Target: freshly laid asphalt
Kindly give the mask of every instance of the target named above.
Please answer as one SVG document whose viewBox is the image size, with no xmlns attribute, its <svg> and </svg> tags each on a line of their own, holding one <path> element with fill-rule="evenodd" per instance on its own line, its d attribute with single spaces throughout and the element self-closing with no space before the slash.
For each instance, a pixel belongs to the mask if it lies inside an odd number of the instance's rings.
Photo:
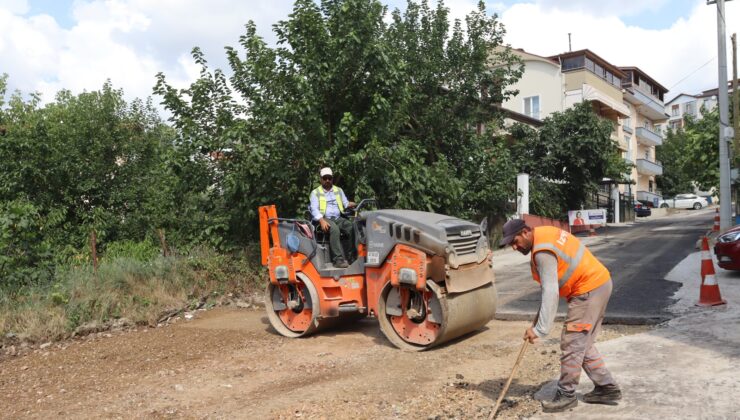
<svg viewBox="0 0 740 420">
<path fill-rule="evenodd" d="M 673 317 L 667 308 L 675 302 L 674 295 L 682 284 L 666 279 L 667 274 L 681 261 L 696 250 L 697 239 L 711 229 L 713 222 L 714 208 L 681 211 L 661 217 L 641 219 L 630 223 L 608 226 L 598 230 L 598 236 L 581 238 L 588 247 L 609 270 L 612 276 L 614 287 L 605 318 L 605 323 L 636 324 L 657 324 Z M 509 249 L 495 252 L 493 261 L 499 298 L 496 318 L 507 320 L 533 319 L 540 305 L 540 286 L 532 280 L 528 257 Z M 561 318 L 568 308 L 565 300 L 561 298 L 558 313 Z"/>
</svg>

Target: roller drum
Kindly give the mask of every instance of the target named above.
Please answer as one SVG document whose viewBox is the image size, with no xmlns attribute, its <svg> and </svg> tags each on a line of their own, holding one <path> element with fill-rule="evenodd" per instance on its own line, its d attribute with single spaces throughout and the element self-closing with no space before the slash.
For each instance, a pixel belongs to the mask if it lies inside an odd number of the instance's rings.
<svg viewBox="0 0 740 420">
<path fill-rule="evenodd" d="M 286 306 L 288 297 L 281 288 L 269 282 L 265 292 L 265 309 L 271 325 L 279 334 L 291 338 L 305 337 L 320 331 L 353 323 L 367 315 L 360 313 L 340 313 L 337 317 L 320 318 L 320 302 L 315 286 L 309 278 L 301 273 L 296 273 L 299 281 L 295 286 L 303 292 L 300 310 L 294 310 Z"/>
<path fill-rule="evenodd" d="M 495 284 L 491 282 L 477 288 L 464 292 L 452 294 L 443 293 L 442 289 L 433 282 L 428 280 L 427 285 L 430 293 L 426 294 L 425 306 L 426 312 L 421 320 L 417 318 L 412 324 L 409 320 L 408 300 L 402 295 L 409 293 L 393 287 L 388 283 L 382 291 L 379 299 L 378 314 L 381 329 L 387 338 L 397 347 L 406 351 L 423 351 L 481 328 L 487 324 L 495 315 L 497 299 Z"/>
<path fill-rule="evenodd" d="M 445 316 L 439 336 L 434 345 L 440 344 L 480 329 L 488 323 L 495 316 L 497 300 L 496 288 L 494 283 L 490 283 L 472 290 L 455 294 L 447 294 L 440 302 L 443 308 Z"/>
</svg>

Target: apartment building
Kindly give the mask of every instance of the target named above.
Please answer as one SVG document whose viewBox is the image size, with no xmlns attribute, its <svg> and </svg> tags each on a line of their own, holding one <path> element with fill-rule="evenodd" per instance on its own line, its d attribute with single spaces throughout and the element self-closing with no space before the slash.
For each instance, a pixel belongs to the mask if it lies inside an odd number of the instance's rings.
<svg viewBox="0 0 740 420">
<path fill-rule="evenodd" d="M 665 112 L 664 97 L 668 90 L 663 86 L 637 67 L 619 67 L 625 75 L 621 82 L 624 104 L 629 108 L 630 116 L 621 119 L 621 123 L 624 141 L 627 145 L 627 151 L 623 153 L 626 160 L 634 165 L 630 177 L 635 185 L 627 185 L 628 193 L 635 199 L 657 205 L 658 201 L 662 198 L 657 190 L 655 177 L 663 174 L 662 165 L 656 160 L 655 147 L 661 145 L 663 141 L 663 135 L 659 127 L 668 120 L 668 116 Z"/>
<path fill-rule="evenodd" d="M 717 105 L 717 89 L 705 91 L 697 95 L 693 95 L 681 93 L 665 104 L 665 111 L 669 116 L 665 129 L 669 128 L 675 130 L 684 127 L 684 115 L 690 115 L 697 118 L 701 118 L 700 110 L 703 106 L 708 110 L 714 109 Z"/>
<path fill-rule="evenodd" d="M 610 64 L 589 50 L 570 52 L 548 57 L 540 56 L 517 48 L 513 53 L 520 57 L 524 65 L 524 71 L 520 80 L 510 87 L 518 90 L 519 94 L 502 103 L 502 108 L 542 120 L 554 112 L 564 110 L 584 100 L 591 100 L 597 114 L 618 123 L 619 116 L 628 115 L 628 108 L 622 104 L 621 79 L 624 75 L 619 68 Z M 618 140 L 615 132 L 614 139 Z"/>
<path fill-rule="evenodd" d="M 625 159 L 634 166 L 630 174 L 631 184 L 611 184 L 610 196 L 616 200 L 618 191 L 620 201 L 642 200 L 655 203 L 661 198 L 656 188 L 655 177 L 662 174 L 662 166 L 655 160 L 655 147 L 662 144 L 661 126 L 669 119 L 665 112 L 664 96 L 668 90 L 637 67 L 617 67 L 588 49 L 574 51 L 546 57 L 518 49 L 512 52 L 519 56 L 524 65 L 524 71 L 520 80 L 511 87 L 520 93 L 502 104 L 502 108 L 540 120 L 557 111 L 562 111 L 584 100 L 590 101 L 596 113 L 614 123 L 612 137 Z M 629 207 L 623 203 L 623 211 Z"/>
<path fill-rule="evenodd" d="M 522 49 L 512 50 L 522 61 L 524 66 L 524 71 L 521 78 L 509 88 L 518 90 L 519 94 L 502 103 L 502 108 L 536 119 L 542 120 L 553 113 L 564 109 L 564 99 L 562 93 L 564 89 L 564 80 L 558 60 L 541 56 L 527 52 Z"/>
</svg>

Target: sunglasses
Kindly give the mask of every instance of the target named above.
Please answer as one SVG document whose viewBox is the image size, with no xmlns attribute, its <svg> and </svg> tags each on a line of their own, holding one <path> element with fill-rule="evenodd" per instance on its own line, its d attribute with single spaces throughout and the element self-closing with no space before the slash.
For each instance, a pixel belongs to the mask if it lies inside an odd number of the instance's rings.
<svg viewBox="0 0 740 420">
<path fill-rule="evenodd" d="M 323 176 L 322 179 L 325 180 L 331 180 L 333 179 L 332 176 Z"/>
</svg>

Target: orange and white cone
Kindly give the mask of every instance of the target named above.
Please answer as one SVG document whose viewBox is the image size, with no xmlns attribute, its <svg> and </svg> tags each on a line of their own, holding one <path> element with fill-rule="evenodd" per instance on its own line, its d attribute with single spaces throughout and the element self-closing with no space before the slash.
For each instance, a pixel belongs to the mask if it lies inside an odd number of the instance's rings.
<svg viewBox="0 0 740 420">
<path fill-rule="evenodd" d="M 718 211 L 718 209 L 716 209 L 716 212 L 714 218 L 714 222 L 712 231 L 718 232 L 719 230 L 720 232 L 720 217 Z"/>
<path fill-rule="evenodd" d="M 719 287 L 716 280 L 715 271 L 711 255 L 708 244 L 708 240 L 706 236 L 702 240 L 702 254 L 701 273 L 702 281 L 700 291 L 700 297 L 697 306 L 712 306 L 726 304 L 726 301 L 722 299 Z"/>
</svg>

